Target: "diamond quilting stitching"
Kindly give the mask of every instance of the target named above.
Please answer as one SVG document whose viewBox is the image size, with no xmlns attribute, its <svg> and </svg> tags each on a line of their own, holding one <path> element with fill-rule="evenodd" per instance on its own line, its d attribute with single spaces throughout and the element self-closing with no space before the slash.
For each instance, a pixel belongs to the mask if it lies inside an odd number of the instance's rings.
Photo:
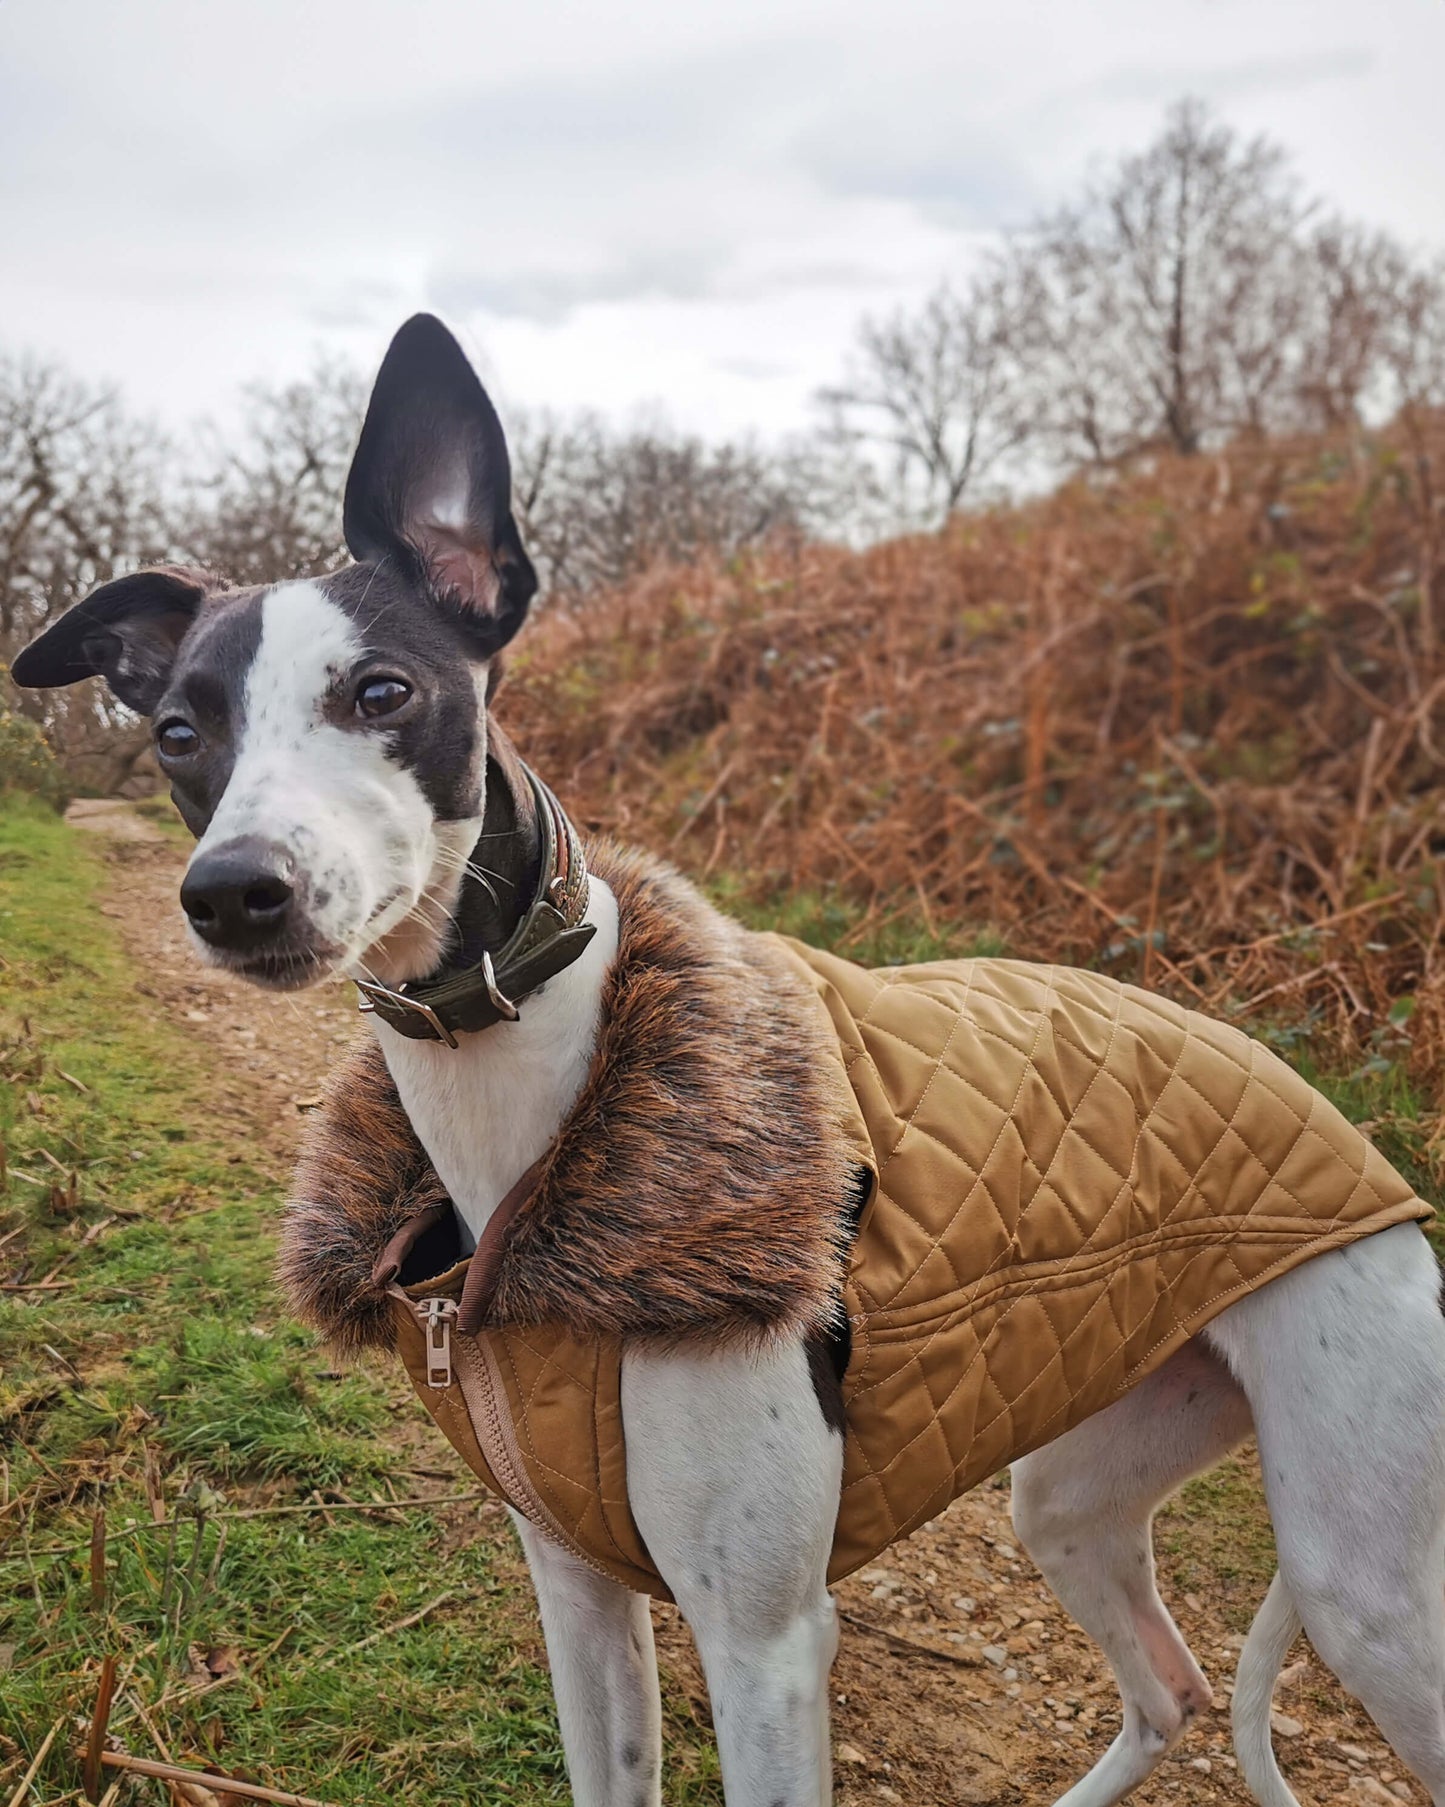
<svg viewBox="0 0 1445 1807">
<path fill-rule="evenodd" d="M 1012 1121 L 1012 1113 L 1005 1113 L 1002 1118 L 982 1168 L 971 1174 L 951 1223 L 971 1205 L 976 1206 L 981 1194 L 991 1208 L 1003 1245 L 999 1259 L 1006 1259 L 1011 1234 L 1008 1221 L 993 1195 L 987 1176 L 987 1166 Z M 947 1241 L 946 1230 L 931 1237 L 928 1250 L 907 1276 L 898 1283 L 895 1294 L 913 1283 L 927 1260 L 935 1254 L 942 1254 L 957 1290 L 975 1283 L 972 1278 L 960 1274 Z M 923 1138 L 957 1159 L 957 1153 L 948 1144 L 915 1121 L 910 1127 L 914 1134 Z M 885 1309 L 887 1301 L 880 1298 L 872 1300 L 875 1309 Z M 891 1198 L 884 1188 L 880 1173 L 880 1191 Z M 900 1151 L 896 1145 L 894 1155 Z"/>
<path fill-rule="evenodd" d="M 953 1261 L 951 1252 L 948 1248 L 945 1239 L 947 1235 L 947 1231 L 957 1220 L 960 1212 L 963 1208 L 962 1203 L 950 1216 L 947 1224 L 935 1242 L 935 1248 L 942 1248 L 956 1283 L 961 1289 L 969 1283 L 959 1278 L 956 1267 Z M 1117 1008 L 1114 1015 L 1108 1022 L 1110 1032 L 1109 1041 L 1104 1053 L 1103 1059 L 1099 1062 L 1095 1077 L 1097 1077 L 1097 1072 L 1106 1068 L 1111 1057 L 1116 1043 L 1120 1027 L 1120 1012 Z M 1082 1253 L 1086 1251 L 1092 1242 L 1093 1238 L 1102 1227 L 1108 1216 L 1105 1212 L 1100 1218 L 1078 1249 L 1069 1253 Z M 982 1171 L 986 1172 L 990 1158 L 998 1146 L 1007 1124 L 1001 1125 L 990 1148 L 989 1153 L 982 1165 Z M 1037 1048 L 1039 1039 L 1042 1035 L 1044 1023 L 1048 1019 L 1041 1008 L 1039 1019 L 1039 1025 L 1032 1046 L 1030 1057 L 1032 1061 L 1033 1053 Z M 1075 1115 L 1082 1110 L 1085 1101 L 1094 1084 L 1094 1078 L 1091 1079 L 1076 1108 Z M 992 1197 L 992 1193 L 988 1193 L 990 1201 L 999 1217 L 999 1222 L 1007 1234 L 1008 1226 Z M 1013 1109 L 1017 1108 L 1018 1095 L 1022 1090 L 1027 1074 L 1027 1066 L 1020 1076 L 1018 1091 L 1016 1091 Z M 975 1363 L 971 1362 L 964 1375 L 960 1376 L 957 1385 L 951 1390 L 950 1397 L 958 1390 L 958 1386 L 961 1385 Z M 915 1267 L 910 1274 L 904 1284 L 909 1284 L 916 1278 L 919 1268 Z M 924 1347 L 926 1348 L 940 1332 L 936 1329 L 932 1336 L 926 1339 Z M 1052 986 L 1050 986 L 1045 1000 L 1047 1004 L 1048 997 L 1052 996 Z M 1019 1301 L 1016 1301 L 1007 1308 L 1010 1312 Z M 981 1347 L 979 1353 L 974 1360 L 981 1359 L 982 1353 Z M 1111 1203 L 1117 1203 L 1118 1193 Z M 1049 1177 L 1047 1173 L 1042 1177 L 1046 1179 Z M 1055 969 L 1050 969 L 1051 976 Z M 1127 1179 L 1122 1183 L 1127 1184 Z M 1037 1196 L 1037 1188 L 1034 1195 Z M 950 1035 L 950 1046 L 952 1039 Z M 913 1127 L 918 1127 L 914 1123 Z M 918 1133 L 928 1133 L 922 1131 Z"/>
<path fill-rule="evenodd" d="M 1331 1241 L 1330 1223 L 1352 1216 L 1334 1241 L 1373 1229 L 1421 1210 L 1405 1189 L 1396 1195 L 1327 1110 L 1249 1039 L 1175 1004 L 1090 974 L 1011 963 L 961 963 L 928 984 L 924 1011 L 910 1014 L 898 988 L 919 984 L 907 971 L 851 989 L 845 973 L 834 978 L 845 1065 L 882 1166 L 873 1228 L 887 1252 L 877 1305 L 866 1297 L 867 1257 L 848 1281 L 864 1363 L 849 1374 L 848 1496 L 881 1523 L 909 1530 L 948 1499 L 954 1480 L 1050 1438 L 1119 1388 L 1128 1361 L 1130 1384 L 1196 1323 Z"/>
<path fill-rule="evenodd" d="M 1296 1131 L 1288 1147 L 1272 1167 L 1259 1162 L 1268 1175 L 1269 1185 L 1290 1198 L 1302 1216 L 1313 1219 L 1313 1213 L 1278 1176 L 1280 1171 L 1306 1135 L 1311 1135 L 1328 1149 L 1332 1155 L 1339 1156 L 1335 1146 L 1314 1127 L 1312 1120 L 1320 1101 L 1317 1094 L 1311 1093 L 1309 1107 L 1310 1117 L 1301 1118 L 1292 1100 L 1282 1096 L 1271 1084 L 1255 1063 L 1248 1075 L 1287 1111 L 1296 1124 Z M 1364 1185 L 1378 1201 L 1379 1194 L 1366 1178 L 1362 1167 L 1350 1170 L 1356 1183 L 1349 1196 L 1337 1209 L 1333 1221 L 1338 1221 L 1349 1209 L 1359 1187 Z M 1247 1208 L 1248 1214 L 1258 1210 L 1262 1194 L 1258 1194 Z M 1240 1139 L 1258 1162 L 1259 1158 L 1244 1136 Z M 1180 1075 L 1196 1096 L 1201 1096 L 1185 1075 Z M 1245 1100 L 1242 1094 L 1235 1116 Z M 1362 1161 L 1366 1158 L 1362 1142 Z M 1217 1151 L 1217 1142 L 1210 1155 Z"/>
<path fill-rule="evenodd" d="M 937 1077 L 948 1048 L 938 1054 L 905 1036 L 895 1025 L 872 1021 L 869 1026 L 875 1037 L 883 1036 L 911 1049 L 930 1062 Z M 944 1075 L 948 1082 L 977 1094 L 995 1111 L 1008 1113 L 1011 1108 L 1009 1103 L 993 1097 L 973 1075 L 950 1068 Z M 979 1028 L 978 1024 L 968 1023 L 971 1032 L 1000 1041 L 1014 1054 L 1028 1061 L 1031 1049 Z M 955 1013 L 955 1026 L 950 1035 L 950 1044 L 963 1020 L 962 1011 Z M 905 1130 L 911 1117 L 902 1121 Z"/>
</svg>

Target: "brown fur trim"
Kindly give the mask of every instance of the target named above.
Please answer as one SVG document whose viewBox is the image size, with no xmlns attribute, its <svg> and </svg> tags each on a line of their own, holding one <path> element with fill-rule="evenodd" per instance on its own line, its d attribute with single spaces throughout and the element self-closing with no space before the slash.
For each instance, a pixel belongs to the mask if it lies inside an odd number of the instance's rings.
<svg viewBox="0 0 1445 1807">
<path fill-rule="evenodd" d="M 395 1338 L 391 1309 L 384 1292 L 372 1283 L 372 1266 L 387 1241 L 411 1216 L 448 1197 L 404 1112 L 378 1046 L 369 1038 L 351 1050 L 326 1083 L 321 1106 L 308 1121 L 283 1222 L 277 1276 L 294 1314 L 344 1351 L 391 1346 Z"/>
<path fill-rule="evenodd" d="M 517 1328 L 558 1323 L 577 1336 L 734 1341 L 827 1328 L 838 1308 L 852 1158 L 840 1127 L 840 1069 L 826 1055 L 826 1029 L 815 1002 L 770 944 L 719 914 L 679 874 L 644 856 L 607 844 L 589 850 L 589 866 L 618 897 L 619 953 L 605 988 L 596 1049 L 587 1081 L 507 1242 L 488 1324 Z M 377 1050 L 367 1046 L 348 1058 L 311 1125 L 283 1235 L 281 1279 L 296 1314 L 350 1347 L 389 1341 L 387 1311 L 369 1276 L 376 1255 L 405 1218 L 442 1194 L 411 1132 Z"/>
</svg>

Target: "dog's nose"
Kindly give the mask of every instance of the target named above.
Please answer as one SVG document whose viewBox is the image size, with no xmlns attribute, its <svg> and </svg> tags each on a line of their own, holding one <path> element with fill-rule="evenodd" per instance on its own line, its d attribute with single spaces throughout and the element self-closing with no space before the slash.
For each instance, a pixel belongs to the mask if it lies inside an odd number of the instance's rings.
<svg viewBox="0 0 1445 1807">
<path fill-rule="evenodd" d="M 279 938 L 287 923 L 293 902 L 292 861 L 284 849 L 259 837 L 245 835 L 193 859 L 180 889 L 181 904 L 195 932 L 210 945 L 231 950 L 246 950 L 261 947 Z"/>
</svg>

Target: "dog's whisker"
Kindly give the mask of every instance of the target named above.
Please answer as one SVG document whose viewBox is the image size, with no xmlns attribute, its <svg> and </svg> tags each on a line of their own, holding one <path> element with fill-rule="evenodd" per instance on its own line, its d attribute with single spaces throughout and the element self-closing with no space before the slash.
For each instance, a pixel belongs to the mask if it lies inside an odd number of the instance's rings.
<svg viewBox="0 0 1445 1807">
<path fill-rule="evenodd" d="M 378 559 L 372 571 L 361 597 L 359 606 L 364 606 L 377 579 L 383 569 L 389 561 L 389 555 L 385 555 Z M 379 614 L 369 623 L 365 631 L 368 635 L 381 617 Z"/>
<path fill-rule="evenodd" d="M 501 901 L 493 880 L 503 884 L 509 883 L 502 874 L 491 873 L 469 861 L 450 855 L 444 851 L 438 856 L 437 864 L 447 871 L 475 879 L 486 891 L 496 907 L 501 908 Z"/>
<path fill-rule="evenodd" d="M 465 870 L 473 872 L 479 877 L 484 875 L 504 883 L 509 882 L 506 875 L 480 865 L 468 856 L 448 847 L 442 846 L 437 849 L 435 857 L 437 863 L 454 870 Z"/>
</svg>

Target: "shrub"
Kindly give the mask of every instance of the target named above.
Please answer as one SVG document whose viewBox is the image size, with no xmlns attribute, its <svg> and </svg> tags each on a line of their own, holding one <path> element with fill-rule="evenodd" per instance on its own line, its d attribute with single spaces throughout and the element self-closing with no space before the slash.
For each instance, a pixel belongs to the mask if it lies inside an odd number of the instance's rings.
<svg viewBox="0 0 1445 1807">
<path fill-rule="evenodd" d="M 1240 443 L 1214 458 L 1166 455 L 1017 506 L 960 515 L 946 532 L 853 551 L 815 545 L 648 573 L 575 609 L 549 608 L 521 640 L 497 715 L 580 821 L 649 845 L 728 894 L 739 914 L 830 938 L 853 957 L 898 959 L 935 946 L 965 953 L 990 924 L 1019 958 L 1091 964 L 1233 1021 L 1308 1023 L 1315 1059 L 1332 1070 L 1396 1064 L 1424 1098 L 1445 1086 L 1445 593 L 1430 472 L 1445 463 L 1445 412 L 1379 434 Z"/>
<path fill-rule="evenodd" d="M 36 796 L 58 811 L 63 810 L 70 796 L 65 776 L 38 725 L 13 711 L 0 697 L 0 801 L 20 792 Z"/>
</svg>

